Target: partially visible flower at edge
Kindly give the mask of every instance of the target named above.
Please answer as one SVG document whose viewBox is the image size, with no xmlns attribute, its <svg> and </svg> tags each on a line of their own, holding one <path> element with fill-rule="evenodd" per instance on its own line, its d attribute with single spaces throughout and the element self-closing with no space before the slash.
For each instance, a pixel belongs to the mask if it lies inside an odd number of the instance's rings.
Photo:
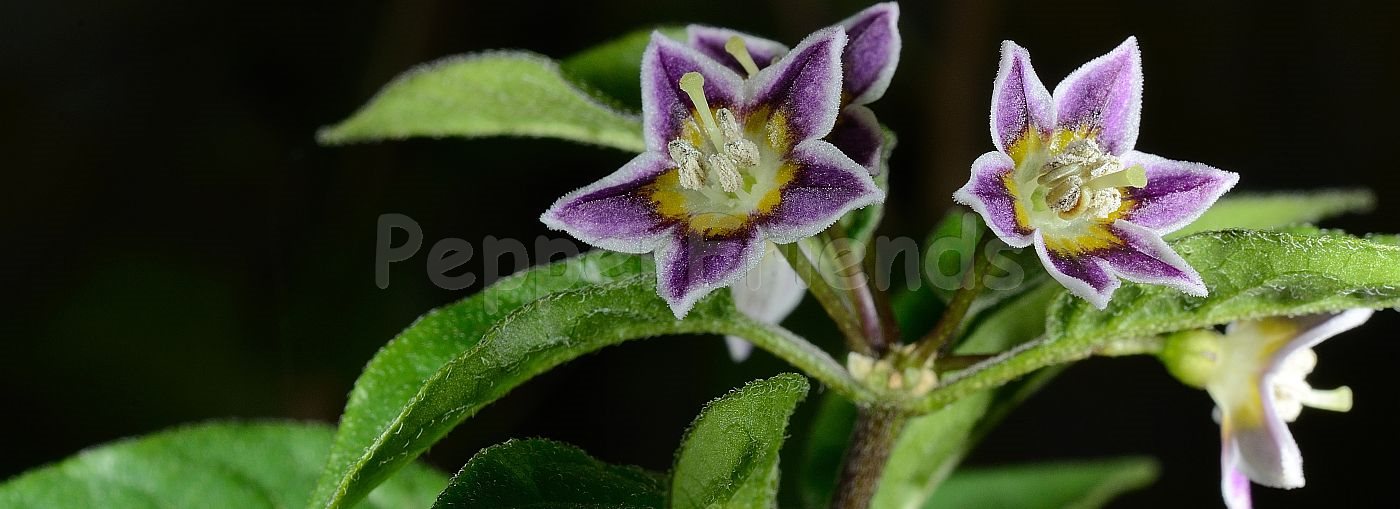
<svg viewBox="0 0 1400 509">
<path fill-rule="evenodd" d="M 679 319 L 698 301 L 712 290 L 733 284 L 758 265 L 769 242 L 790 243 L 822 232 L 848 211 L 882 201 L 884 196 L 866 169 L 823 139 L 831 132 L 839 112 L 841 93 L 841 53 L 847 37 L 840 27 L 817 31 L 766 69 L 750 69 L 746 78 L 710 57 L 659 34 L 654 34 L 642 61 L 643 124 L 647 149 L 611 176 L 561 197 L 540 218 L 547 225 L 602 249 L 638 254 L 655 252 L 659 292 Z"/>
<path fill-rule="evenodd" d="M 884 139 L 879 123 L 872 111 L 865 106 L 883 96 L 897 67 L 902 43 L 898 29 L 899 7 L 894 1 L 873 5 L 833 26 L 843 28 L 849 37 L 841 57 L 843 74 L 840 114 L 826 140 L 874 174 L 878 174 Z M 770 252 L 763 260 L 760 267 L 749 272 L 743 281 L 731 287 L 736 306 L 750 317 L 768 323 L 779 323 L 793 311 L 804 297 L 806 290 L 799 277 L 778 253 Z M 688 44 L 736 72 L 747 72 L 746 66 L 762 69 L 788 53 L 789 49 L 781 43 L 726 28 L 692 25 L 687 28 Z M 741 338 L 727 336 L 726 341 L 731 357 L 737 361 L 746 360 L 753 346 Z M 740 42 L 746 49 L 747 61 L 735 49 Z"/>
<path fill-rule="evenodd" d="M 983 155 L 973 163 L 971 179 L 953 198 L 982 215 L 993 232 L 1005 243 L 1018 249 L 1034 245 L 1048 272 L 1066 288 L 1102 310 L 1120 284 L 1119 277 L 1133 282 L 1166 285 L 1199 297 L 1209 292 L 1198 274 L 1162 240 L 1162 236 L 1189 224 L 1237 182 L 1238 175 L 1201 164 L 1171 160 L 1133 150 L 1138 134 L 1141 107 L 1142 75 L 1137 39 L 1131 37 L 1114 50 L 1081 66 L 1048 92 L 1032 68 L 1028 52 L 1010 40 L 1003 43 L 1000 67 L 994 86 L 990 119 L 992 139 L 997 150 Z"/>
<path fill-rule="evenodd" d="M 1312 348 L 1326 339 L 1359 326 L 1369 319 L 1373 310 L 1355 309 L 1339 313 L 1310 315 L 1289 318 L 1277 317 L 1232 323 L 1223 335 L 1211 330 L 1194 331 L 1171 336 L 1160 356 L 1171 373 L 1186 384 L 1206 390 L 1216 403 L 1222 438 L 1221 489 L 1226 506 L 1232 509 L 1252 508 L 1250 481 L 1270 487 L 1290 489 L 1304 487 L 1301 452 L 1286 426 L 1297 418 L 1304 406 L 1346 413 L 1352 406 L 1352 391 L 1345 386 L 1331 390 L 1315 390 L 1304 380 L 1316 365 L 1317 357 Z"/>
</svg>

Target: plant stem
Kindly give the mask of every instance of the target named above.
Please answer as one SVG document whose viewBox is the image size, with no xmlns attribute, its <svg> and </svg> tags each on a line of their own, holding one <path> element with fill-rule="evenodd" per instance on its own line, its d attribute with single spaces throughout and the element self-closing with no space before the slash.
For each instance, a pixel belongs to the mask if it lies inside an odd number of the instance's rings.
<svg viewBox="0 0 1400 509">
<path fill-rule="evenodd" d="M 943 315 L 933 329 L 919 341 L 915 345 L 910 357 L 914 364 L 929 368 L 934 360 L 946 347 L 951 346 L 951 340 L 961 327 L 966 316 L 977 296 L 983 288 L 981 277 L 989 262 L 984 254 L 985 247 L 993 236 L 984 231 L 973 253 L 973 262 L 962 283 L 951 299 Z"/>
<path fill-rule="evenodd" d="M 867 356 L 873 354 L 870 346 L 864 338 L 864 332 L 860 321 L 855 315 L 849 305 L 816 268 L 806 254 L 796 242 L 777 246 L 793 268 L 807 285 L 809 290 L 836 324 L 852 350 Z"/>
<path fill-rule="evenodd" d="M 907 415 L 895 409 L 878 407 L 859 408 L 850 444 L 846 452 L 832 504 L 832 509 L 867 509 L 871 504 L 892 449 L 907 420 Z"/>
<path fill-rule="evenodd" d="M 707 332 L 739 336 L 797 368 L 858 405 L 874 404 L 878 398 L 876 394 L 853 377 L 845 367 L 820 348 L 803 338 L 779 326 L 766 324 L 746 317 L 716 323 L 714 329 Z"/>
<path fill-rule="evenodd" d="M 838 221 L 823 234 L 823 239 L 828 241 L 835 253 L 837 266 L 837 275 L 841 276 L 851 304 L 857 317 L 861 323 L 864 339 L 875 356 L 882 356 L 889 346 L 889 339 L 885 330 L 884 314 L 879 311 L 862 263 L 855 259 L 855 251 L 851 248 L 848 235 Z"/>
</svg>

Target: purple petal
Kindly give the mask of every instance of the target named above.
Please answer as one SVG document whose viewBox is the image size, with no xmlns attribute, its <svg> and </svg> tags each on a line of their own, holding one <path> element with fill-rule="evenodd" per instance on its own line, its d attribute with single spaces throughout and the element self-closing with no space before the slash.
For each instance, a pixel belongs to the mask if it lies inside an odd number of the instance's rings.
<svg viewBox="0 0 1400 509">
<path fill-rule="evenodd" d="M 655 253 L 658 279 L 658 293 L 667 301 L 677 318 L 683 318 L 698 300 L 714 290 L 734 283 L 759 263 L 764 251 L 764 245 L 756 230 L 749 228 L 727 237 L 706 237 L 684 228 L 675 228 L 668 242 L 663 242 Z"/>
<path fill-rule="evenodd" d="M 784 319 L 799 305 L 806 293 L 806 287 L 781 254 L 774 249 L 768 249 L 758 267 L 750 271 L 730 288 L 736 308 L 751 318 L 768 324 L 778 324 Z M 732 336 L 725 339 L 732 358 L 737 362 L 746 359 L 753 346 L 744 339 Z"/>
<path fill-rule="evenodd" d="M 848 36 L 848 41 L 842 59 L 844 70 L 844 88 L 849 104 L 858 105 L 870 103 L 880 98 L 886 90 L 898 64 L 901 46 L 901 39 L 897 26 L 900 8 L 893 1 L 874 5 L 841 22 Z"/>
<path fill-rule="evenodd" d="M 768 239 L 780 244 L 792 242 L 815 235 L 826 229 L 847 212 L 882 201 L 884 196 L 865 168 L 856 163 L 829 143 L 821 140 L 807 140 L 792 149 L 787 162 L 793 166 L 792 180 L 782 187 L 780 200 L 771 212 L 758 219 Z"/>
<path fill-rule="evenodd" d="M 738 73 L 745 74 L 746 70 L 725 48 L 726 43 L 735 35 L 743 40 L 750 55 L 760 69 L 770 65 L 789 51 L 787 47 L 780 43 L 730 29 L 697 25 L 687 26 L 688 44 L 718 62 Z"/>
<path fill-rule="evenodd" d="M 812 34 L 784 57 L 751 78 L 754 94 L 746 111 L 772 108 L 785 124 L 788 143 L 794 145 L 805 140 L 824 137 L 832 128 L 839 110 L 841 94 L 841 51 L 846 41 L 845 33 L 840 27 L 822 29 Z"/>
<path fill-rule="evenodd" d="M 852 105 L 844 108 L 838 117 L 834 127 L 825 139 L 852 159 L 866 168 L 873 175 L 879 175 L 881 153 L 884 137 L 877 119 L 872 111 L 865 107 Z"/>
<path fill-rule="evenodd" d="M 1032 133 L 1042 138 L 1048 137 L 1054 125 L 1051 95 L 1035 73 L 1027 50 L 1010 41 L 1003 41 L 1000 66 L 993 90 L 991 117 L 991 133 L 996 149 L 1009 155 L 1016 144 Z"/>
<path fill-rule="evenodd" d="M 1221 467 L 1222 472 L 1221 483 L 1222 495 L 1227 509 L 1252 509 L 1252 503 L 1251 488 L 1249 479 L 1239 468 L 1239 453 L 1236 449 L 1234 443 L 1227 437 L 1223 437 Z"/>
<path fill-rule="evenodd" d="M 1121 284 L 1116 277 L 1109 273 L 1106 262 L 1092 255 L 1074 252 L 1050 250 L 1041 231 L 1034 232 L 1034 245 L 1045 267 L 1052 277 L 1073 294 L 1086 300 L 1099 309 L 1104 309 L 1110 297 Z"/>
<path fill-rule="evenodd" d="M 1093 253 L 1108 262 L 1113 272 L 1132 282 L 1169 286 L 1196 297 L 1205 297 L 1208 291 L 1199 274 L 1165 243 L 1158 233 L 1126 221 L 1119 220 L 1107 229 L 1122 244 Z"/>
<path fill-rule="evenodd" d="M 1203 213 L 1221 196 L 1235 185 L 1239 178 L 1238 174 L 1221 170 L 1199 163 L 1176 161 L 1136 151 L 1130 151 L 1122 156 L 1122 163 L 1126 166 L 1141 166 L 1146 170 L 1147 184 L 1144 188 L 1128 188 L 1125 198 L 1135 203 L 1122 218 L 1161 234 L 1167 234 L 1188 225 Z"/>
<path fill-rule="evenodd" d="M 1058 84 L 1053 93 L 1058 129 L 1083 130 L 1096 135 L 1099 143 L 1114 155 L 1121 155 L 1132 149 L 1137 139 L 1141 109 L 1142 75 L 1140 56 L 1136 38 L 1130 37 L 1114 50 L 1083 65 Z"/>
<path fill-rule="evenodd" d="M 968 206 L 981 215 L 992 231 L 1010 247 L 1023 248 L 1032 244 L 1033 229 L 1027 222 L 1013 184 L 1014 163 L 1010 157 L 1000 152 L 987 152 L 973 162 L 971 180 L 954 194 L 954 200 L 958 203 Z"/>
<path fill-rule="evenodd" d="M 614 173 L 590 185 L 569 193 L 555 202 L 541 217 L 541 221 L 553 230 L 562 230 L 591 245 L 608 250 L 630 253 L 645 253 L 653 251 L 661 241 L 665 239 L 675 223 L 656 214 L 652 200 L 646 187 L 671 167 L 667 159 L 653 152 L 647 152 L 639 155 Z"/>
<path fill-rule="evenodd" d="M 738 107 L 742 96 L 743 79 L 733 71 L 696 50 L 655 32 L 644 54 L 641 67 L 641 80 L 644 129 L 648 150 L 664 152 L 667 143 L 681 132 L 682 126 L 691 116 L 694 106 L 688 95 L 678 87 L 681 77 L 688 72 L 698 72 L 705 78 L 704 91 L 711 108 Z"/>
</svg>

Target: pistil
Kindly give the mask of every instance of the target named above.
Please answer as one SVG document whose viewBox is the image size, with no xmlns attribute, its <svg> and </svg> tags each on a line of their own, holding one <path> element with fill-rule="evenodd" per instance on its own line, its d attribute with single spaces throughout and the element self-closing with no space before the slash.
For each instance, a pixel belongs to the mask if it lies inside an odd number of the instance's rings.
<svg viewBox="0 0 1400 509">
<path fill-rule="evenodd" d="M 726 43 L 724 47 L 726 52 L 733 56 L 744 69 L 750 78 L 758 73 L 759 69 L 748 50 L 746 45 L 742 38 L 738 36 L 732 36 Z"/>
</svg>

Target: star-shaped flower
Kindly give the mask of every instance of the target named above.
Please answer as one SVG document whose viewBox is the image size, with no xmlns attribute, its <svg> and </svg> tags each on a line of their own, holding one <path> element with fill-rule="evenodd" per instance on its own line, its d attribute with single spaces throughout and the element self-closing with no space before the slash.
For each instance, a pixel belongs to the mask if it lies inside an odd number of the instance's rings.
<svg viewBox="0 0 1400 509">
<path fill-rule="evenodd" d="M 1189 385 L 1205 389 L 1216 403 L 1222 438 L 1222 496 L 1230 509 L 1251 508 L 1250 481 L 1266 486 L 1290 489 L 1304 486 L 1301 452 L 1286 426 L 1298 417 L 1303 406 L 1344 412 L 1352 407 L 1352 393 L 1346 386 L 1331 390 L 1315 390 L 1304 380 L 1316 365 L 1317 357 L 1312 348 L 1327 339 L 1363 324 L 1373 313 L 1368 309 L 1357 309 L 1335 314 L 1310 315 L 1290 318 L 1273 318 L 1233 323 L 1223 335 L 1210 331 L 1200 331 L 1172 337 L 1161 357 L 1174 375 Z"/>
<path fill-rule="evenodd" d="M 899 15 L 898 3 L 888 2 L 873 5 L 833 26 L 843 28 L 849 37 L 841 57 L 843 74 L 841 102 L 842 109 L 835 126 L 825 139 L 873 172 L 879 172 L 879 160 L 884 139 L 874 113 L 864 106 L 877 100 L 883 96 L 897 68 L 902 42 L 897 26 Z M 688 44 L 737 72 L 752 74 L 774 62 L 790 50 L 781 43 L 726 28 L 692 25 L 687 28 Z M 741 47 L 747 51 L 735 51 Z"/>
<path fill-rule="evenodd" d="M 600 248 L 629 253 L 655 253 L 659 292 L 679 318 L 684 316 L 697 300 L 713 290 L 731 285 L 759 263 L 768 242 L 789 243 L 820 233 L 848 211 L 884 200 L 867 170 L 824 139 L 832 130 L 841 106 L 841 56 L 848 37 L 840 27 L 818 31 L 769 66 L 745 77 L 697 50 L 654 33 L 642 61 L 643 119 L 647 149 L 617 172 L 559 199 L 541 218 L 544 223 Z"/>
<path fill-rule="evenodd" d="M 843 73 L 840 113 L 832 130 L 824 139 L 875 174 L 879 173 L 884 138 L 875 115 L 866 105 L 882 97 L 897 67 L 902 42 L 898 30 L 899 7 L 894 1 L 871 6 L 833 26 L 842 28 L 849 36 L 841 56 Z M 750 317 L 768 323 L 779 323 L 794 310 L 806 293 L 806 287 L 784 259 L 771 252 L 757 269 L 749 272 L 743 281 L 730 287 L 736 306 Z M 689 45 L 738 73 L 757 73 L 789 52 L 789 48 L 781 43 L 726 28 L 692 25 L 687 28 Z M 734 360 L 746 359 L 753 346 L 741 338 L 727 336 L 726 343 Z"/>
<path fill-rule="evenodd" d="M 1072 292 L 1102 309 L 1120 284 L 1119 277 L 1135 282 L 1173 286 L 1191 295 L 1204 296 L 1208 291 L 1196 271 L 1166 245 L 1161 236 L 1189 224 L 1235 184 L 1239 176 L 1201 164 L 1171 160 L 1135 151 L 1141 109 L 1142 71 L 1136 39 L 1131 37 L 1111 52 L 1083 65 L 1048 92 L 1032 68 L 1028 52 L 1011 41 L 1003 43 L 1001 65 L 994 86 L 991 114 L 991 133 L 996 149 L 973 162 L 971 180 L 955 194 L 955 200 L 976 210 L 1004 243 L 1017 248 L 1034 245 L 1049 273 Z"/>
</svg>

